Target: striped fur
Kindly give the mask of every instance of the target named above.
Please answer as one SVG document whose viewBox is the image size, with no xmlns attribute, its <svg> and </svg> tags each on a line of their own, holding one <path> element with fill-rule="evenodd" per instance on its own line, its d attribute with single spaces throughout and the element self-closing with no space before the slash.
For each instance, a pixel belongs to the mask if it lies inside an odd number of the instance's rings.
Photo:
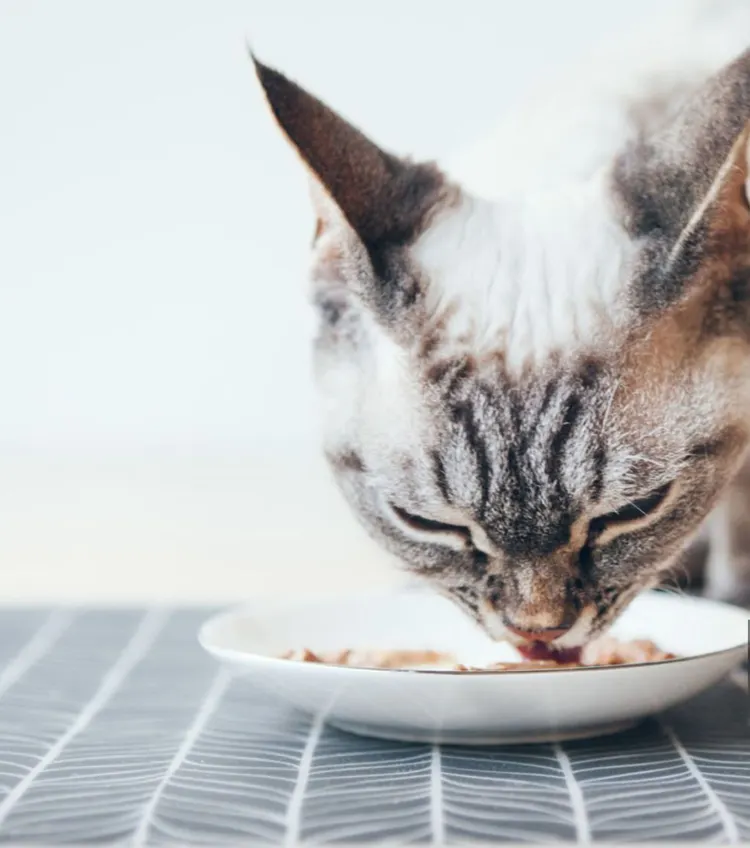
<svg viewBox="0 0 750 848">
<path fill-rule="evenodd" d="M 687 66 L 656 92 L 627 85 L 604 145 L 592 148 L 590 165 L 543 186 L 482 196 L 427 165 L 411 163 L 383 152 L 340 117 L 276 72 L 257 66 L 272 109 L 312 175 L 318 217 L 312 267 L 314 298 L 320 317 L 314 367 L 324 410 L 325 449 L 342 490 L 368 530 L 410 570 L 453 598 L 495 636 L 506 634 L 506 624 L 530 631 L 565 628 L 559 647 L 578 646 L 607 626 L 638 592 L 663 578 L 735 478 L 747 450 L 750 415 L 750 206 L 748 202 L 750 94 L 750 51 L 737 57 L 737 20 L 746 21 L 750 47 L 750 13 L 729 2 L 710 24 L 720 33 L 723 14 L 733 27 L 722 56 L 695 49 L 706 67 Z M 750 563 L 750 551 L 729 546 L 735 560 Z"/>
</svg>

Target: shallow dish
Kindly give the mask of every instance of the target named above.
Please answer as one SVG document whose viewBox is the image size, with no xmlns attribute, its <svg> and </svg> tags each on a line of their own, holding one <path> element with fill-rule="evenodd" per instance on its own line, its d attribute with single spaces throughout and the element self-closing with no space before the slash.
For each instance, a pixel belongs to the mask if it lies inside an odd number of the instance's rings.
<svg viewBox="0 0 750 848">
<path fill-rule="evenodd" d="M 622 730 L 641 719 L 687 699 L 718 681 L 746 656 L 749 613 L 742 609 L 701 599 L 651 593 L 639 597 L 616 623 L 611 633 L 621 639 L 647 638 L 680 658 L 656 663 L 554 670 L 464 673 L 451 671 L 362 669 L 293 662 L 276 658 L 289 649 L 304 647 L 317 651 L 351 649 L 432 649 L 454 653 L 460 663 L 476 666 L 514 657 L 510 646 L 493 643 L 449 601 L 421 590 L 349 597 L 326 601 L 269 603 L 221 614 L 206 622 L 199 635 L 202 647 L 236 671 L 251 674 L 258 686 L 274 692 L 299 709 L 349 732 L 395 740 L 465 744 L 540 742 L 593 736 Z"/>
</svg>

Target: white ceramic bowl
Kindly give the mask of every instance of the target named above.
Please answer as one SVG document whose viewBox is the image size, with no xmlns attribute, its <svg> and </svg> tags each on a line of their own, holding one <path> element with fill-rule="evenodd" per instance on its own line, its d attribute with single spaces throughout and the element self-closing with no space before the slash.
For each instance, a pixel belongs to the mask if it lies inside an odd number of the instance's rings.
<svg viewBox="0 0 750 848">
<path fill-rule="evenodd" d="M 329 724 L 354 733 L 398 740 L 471 744 L 546 741 L 586 737 L 618 731 L 649 715 L 686 700 L 721 679 L 747 655 L 748 611 L 701 599 L 651 593 L 639 597 L 615 624 L 612 634 L 624 639 L 647 638 L 681 658 L 651 664 L 527 672 L 473 673 L 442 671 L 360 669 L 300 663 L 275 658 L 286 650 L 306 647 L 318 651 L 353 649 L 433 649 L 455 653 L 459 661 L 473 666 L 512 656 L 510 646 L 494 644 L 450 602 L 424 591 L 406 591 L 395 594 L 352 597 L 321 602 L 292 602 L 268 604 L 222 614 L 205 623 L 199 639 L 205 649 L 237 671 L 250 674 L 258 686 L 274 692 L 302 711 L 324 717 Z"/>
</svg>

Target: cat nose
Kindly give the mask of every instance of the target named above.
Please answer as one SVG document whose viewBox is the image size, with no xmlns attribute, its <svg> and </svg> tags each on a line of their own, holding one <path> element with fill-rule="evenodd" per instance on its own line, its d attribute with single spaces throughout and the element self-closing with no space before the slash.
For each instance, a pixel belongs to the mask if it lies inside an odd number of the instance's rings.
<svg viewBox="0 0 750 848">
<path fill-rule="evenodd" d="M 569 595 L 563 598 L 555 598 L 553 603 L 548 601 L 545 608 L 540 610 L 537 604 L 533 608 L 527 603 L 516 604 L 512 608 L 501 614 L 503 623 L 508 631 L 529 642 L 550 643 L 561 637 L 573 628 L 579 618 L 581 605 L 577 598 Z"/>
<path fill-rule="evenodd" d="M 537 630 L 528 630 L 517 627 L 505 620 L 506 629 L 527 641 L 538 641 L 548 643 L 558 639 L 570 630 L 570 626 L 551 628 L 545 628 Z"/>
</svg>

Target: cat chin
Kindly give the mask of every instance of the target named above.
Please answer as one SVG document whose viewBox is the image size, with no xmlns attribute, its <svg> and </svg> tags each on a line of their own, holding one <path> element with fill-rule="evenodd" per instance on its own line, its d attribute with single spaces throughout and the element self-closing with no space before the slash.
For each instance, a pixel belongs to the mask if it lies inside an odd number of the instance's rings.
<svg viewBox="0 0 750 848">
<path fill-rule="evenodd" d="M 562 636 L 556 639 L 547 646 L 551 653 L 572 651 L 580 649 L 590 641 L 594 634 L 592 627 L 597 616 L 596 608 L 592 605 L 583 608 L 574 626 Z M 531 645 L 538 644 L 523 639 L 509 631 L 503 623 L 500 615 L 494 611 L 484 611 L 481 622 L 488 635 L 496 641 L 507 641 L 523 653 Z"/>
<path fill-rule="evenodd" d="M 597 614 L 595 606 L 590 605 L 583 608 L 575 624 L 567 633 L 555 640 L 552 644 L 555 649 L 565 650 L 583 647 L 592 638 L 592 627 Z"/>
</svg>

